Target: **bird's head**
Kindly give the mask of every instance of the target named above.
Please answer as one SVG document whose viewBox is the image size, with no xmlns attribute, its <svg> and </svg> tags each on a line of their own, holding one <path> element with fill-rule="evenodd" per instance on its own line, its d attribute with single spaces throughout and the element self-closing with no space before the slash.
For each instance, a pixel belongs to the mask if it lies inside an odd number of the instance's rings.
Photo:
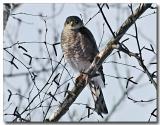
<svg viewBox="0 0 160 125">
<path fill-rule="evenodd" d="M 75 16 L 70 16 L 68 17 L 67 18 L 65 22 L 64 27 L 64 28 L 69 29 L 78 29 L 82 27 L 83 26 L 83 22 L 79 17 Z"/>
</svg>

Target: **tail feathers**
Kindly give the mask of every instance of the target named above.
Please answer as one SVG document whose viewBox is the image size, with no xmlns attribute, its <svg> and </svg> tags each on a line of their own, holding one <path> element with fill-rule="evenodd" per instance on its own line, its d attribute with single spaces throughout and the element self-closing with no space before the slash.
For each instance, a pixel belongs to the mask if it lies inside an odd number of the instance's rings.
<svg viewBox="0 0 160 125">
<path fill-rule="evenodd" d="M 95 110 L 98 114 L 102 116 L 101 112 L 102 113 L 107 114 L 108 112 L 105 102 L 102 91 L 100 87 L 95 85 L 96 84 L 91 83 L 89 84 L 91 92 L 91 93 L 93 97 L 95 104 Z"/>
</svg>

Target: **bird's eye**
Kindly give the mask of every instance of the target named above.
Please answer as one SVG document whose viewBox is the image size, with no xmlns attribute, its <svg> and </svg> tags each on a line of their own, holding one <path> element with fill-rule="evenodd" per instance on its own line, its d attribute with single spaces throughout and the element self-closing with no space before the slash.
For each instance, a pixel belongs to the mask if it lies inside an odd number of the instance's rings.
<svg viewBox="0 0 160 125">
<path fill-rule="evenodd" d="M 78 21 L 76 19 L 75 23 L 78 24 Z"/>
</svg>

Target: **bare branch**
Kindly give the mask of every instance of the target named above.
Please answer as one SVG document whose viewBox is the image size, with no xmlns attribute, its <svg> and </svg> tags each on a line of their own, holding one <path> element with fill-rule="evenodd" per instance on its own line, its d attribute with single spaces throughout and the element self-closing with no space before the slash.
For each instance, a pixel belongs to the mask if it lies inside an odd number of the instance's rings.
<svg viewBox="0 0 160 125">
<path fill-rule="evenodd" d="M 151 112 L 148 122 L 150 122 L 152 116 L 157 117 L 157 112 L 156 114 L 157 108 L 156 108 Z"/>
</svg>

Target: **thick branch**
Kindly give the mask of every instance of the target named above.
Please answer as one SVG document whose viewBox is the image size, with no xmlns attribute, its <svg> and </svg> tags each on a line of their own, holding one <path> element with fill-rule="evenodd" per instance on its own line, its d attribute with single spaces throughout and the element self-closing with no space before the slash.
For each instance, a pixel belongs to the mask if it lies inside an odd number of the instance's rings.
<svg viewBox="0 0 160 125">
<path fill-rule="evenodd" d="M 85 74 L 81 74 L 76 80 L 76 83 L 74 88 L 69 92 L 67 96 L 64 100 L 63 102 L 59 107 L 59 108 L 56 113 L 53 113 L 49 119 L 49 121 L 56 122 L 69 110 L 69 108 L 76 99 L 81 92 L 85 87 L 87 83 L 87 74 L 90 74 L 92 76 L 102 64 L 106 58 L 110 55 L 113 50 L 113 49 L 117 48 L 117 45 L 119 41 L 126 32 L 137 19 L 138 18 L 149 8 L 151 7 L 151 4 L 140 4 L 140 5 L 135 11 L 132 15 L 130 15 L 118 30 L 116 33 L 115 39 L 114 36 L 108 43 L 104 49 L 98 54 L 96 56 L 90 67 L 87 69 Z"/>
</svg>

